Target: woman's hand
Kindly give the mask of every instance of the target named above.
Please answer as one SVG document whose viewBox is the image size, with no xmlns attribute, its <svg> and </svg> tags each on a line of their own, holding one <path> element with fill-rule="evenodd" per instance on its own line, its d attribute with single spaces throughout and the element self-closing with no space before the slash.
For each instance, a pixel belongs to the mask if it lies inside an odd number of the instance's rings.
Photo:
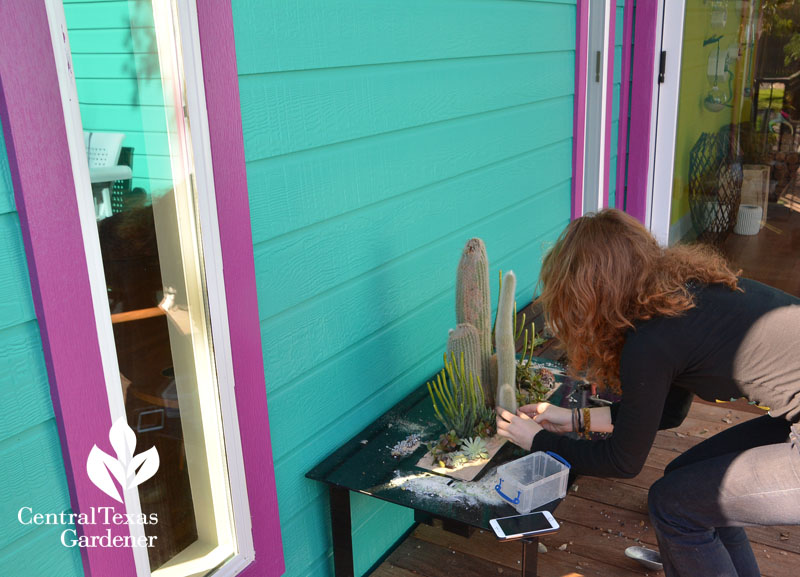
<svg viewBox="0 0 800 577">
<path fill-rule="evenodd" d="M 525 450 L 530 450 L 534 436 L 543 428 L 526 414 L 522 412 L 515 415 L 504 409 L 497 407 L 497 434 L 510 440 L 514 443 Z"/>
<path fill-rule="evenodd" d="M 561 434 L 573 431 L 573 418 L 572 410 L 552 405 L 543 401 L 542 403 L 527 405 L 520 407 L 519 411 L 537 422 L 543 428 L 548 431 Z"/>
</svg>

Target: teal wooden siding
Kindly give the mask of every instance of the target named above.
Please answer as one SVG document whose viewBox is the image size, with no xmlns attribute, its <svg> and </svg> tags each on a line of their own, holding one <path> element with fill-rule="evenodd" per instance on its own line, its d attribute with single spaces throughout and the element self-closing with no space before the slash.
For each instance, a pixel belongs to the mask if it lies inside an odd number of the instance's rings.
<svg viewBox="0 0 800 577">
<path fill-rule="evenodd" d="M 19 508 L 32 507 L 36 512 L 57 513 L 70 510 L 70 505 L 63 460 L 54 418 L 38 325 L 35 317 L 19 219 L 16 211 L 4 138 L 0 127 L 0 494 L 4 495 L 0 503 L 0 575 L 24 575 L 28 577 L 83 576 L 79 550 L 62 547 L 60 540 L 61 527 L 21 525 L 17 519 Z"/>
<path fill-rule="evenodd" d="M 124 0 L 111 0 L 103 2 L 88 2 L 81 0 L 63 0 L 84 131 L 119 132 L 126 134 L 123 146 L 134 147 L 132 186 L 144 188 L 148 193 L 166 190 L 172 186 L 169 152 L 167 146 L 165 112 L 152 13 L 149 3 Z"/>
<path fill-rule="evenodd" d="M 615 31 L 614 70 L 613 83 L 611 148 L 609 186 L 609 206 L 614 207 L 616 198 L 615 192 L 617 175 L 618 153 L 617 149 L 619 134 L 620 105 L 622 62 L 622 51 L 624 20 L 624 0 L 617 0 L 615 11 Z"/>
<path fill-rule="evenodd" d="M 324 575 L 332 573 L 327 491 L 303 476 L 309 469 L 436 371 L 440 365 L 448 328 L 455 326 L 454 295 L 455 270 L 462 246 L 469 237 L 482 236 L 488 247 L 493 279 L 500 268 L 517 272 L 520 304 L 531 301 L 543 252 L 569 221 L 574 79 L 575 2 L 427 0 L 232 1 L 261 323 L 272 437 L 287 575 Z M 363 574 L 413 523 L 411 512 L 361 496 L 352 496 L 356 574 Z"/>
</svg>

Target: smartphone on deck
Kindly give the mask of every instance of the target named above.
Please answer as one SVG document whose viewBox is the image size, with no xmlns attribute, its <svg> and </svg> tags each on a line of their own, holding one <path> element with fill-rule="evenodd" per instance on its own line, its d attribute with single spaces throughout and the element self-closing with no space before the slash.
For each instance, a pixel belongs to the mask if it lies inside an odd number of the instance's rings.
<svg viewBox="0 0 800 577">
<path fill-rule="evenodd" d="M 556 532 L 561 527 L 549 511 L 538 511 L 525 514 L 493 519 L 490 520 L 490 525 L 499 539 L 503 540 L 507 540 L 538 536 Z"/>
</svg>

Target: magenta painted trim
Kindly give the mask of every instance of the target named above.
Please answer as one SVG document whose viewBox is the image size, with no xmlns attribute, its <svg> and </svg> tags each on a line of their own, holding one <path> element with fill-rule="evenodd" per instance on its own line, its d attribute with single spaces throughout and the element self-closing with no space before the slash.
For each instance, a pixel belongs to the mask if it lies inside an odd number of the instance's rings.
<svg viewBox="0 0 800 577">
<path fill-rule="evenodd" d="M 630 99 L 630 127 L 629 131 L 626 211 L 644 223 L 647 212 L 647 194 L 650 159 L 650 134 L 657 27 L 658 5 L 657 0 L 638 0 L 636 4 L 635 19 L 635 49 L 633 53 L 632 85 Z"/>
<path fill-rule="evenodd" d="M 85 463 L 93 443 L 105 448 L 111 423 L 76 198 L 63 116 L 59 114 L 61 99 L 44 2 L 0 3 L 0 36 L 4 44 L 0 56 L 0 108 L 13 183 L 31 279 L 34 304 L 39 323 L 73 512 L 83 512 L 92 507 L 116 505 L 93 485 L 87 477 Z M 231 6 L 229 1 L 198 0 L 197 7 L 226 289 L 236 396 L 256 558 L 241 574 L 249 577 L 281 575 L 284 567 L 271 448 L 257 306 L 251 234 Z M 135 577 L 135 566 L 131 550 L 123 548 L 94 548 L 81 550 L 86 577 Z M 84 535 L 101 534 L 107 526 L 87 526 Z M 47 170 L 42 170 L 41 159 L 47 158 Z M 122 525 L 111 533 L 124 535 Z"/>
<path fill-rule="evenodd" d="M 0 107 L 12 179 L 26 253 L 36 315 L 39 321 L 42 342 L 73 512 L 88 512 L 90 507 L 113 507 L 118 504 L 90 483 L 86 470 L 86 460 L 94 443 L 109 451 L 108 434 L 111 423 L 76 198 L 57 75 L 44 2 L 5 2 L 0 5 Z M 133 551 L 123 548 L 81 548 L 83 564 L 86 577 L 135 577 Z M 78 527 L 84 535 L 101 535 L 109 528 L 114 535 L 125 535 L 124 526 L 99 525 Z"/>
<path fill-rule="evenodd" d="M 571 218 L 575 219 L 581 216 L 583 207 L 583 184 L 585 139 L 587 84 L 589 12 L 589 0 L 577 0 L 576 11 L 575 89 L 573 123 L 572 187 Z"/>
<path fill-rule="evenodd" d="M 633 44 L 633 32 L 634 0 L 627 0 L 624 7 L 623 39 L 621 65 L 621 90 L 619 106 L 619 124 L 617 154 L 615 201 L 616 209 L 625 210 L 625 188 L 628 160 L 628 132 L 631 74 L 631 60 Z"/>
<path fill-rule="evenodd" d="M 281 575 L 285 569 L 281 539 L 275 479 L 268 422 L 266 390 L 259 321 L 249 207 L 232 12 L 230 0 L 197 0 L 198 20 L 218 215 L 233 363 L 237 407 L 252 523 L 255 559 L 241 575 L 249 577 L 269 577 Z"/>
<path fill-rule="evenodd" d="M 614 97 L 613 93 L 614 75 L 615 43 L 616 9 L 616 0 L 607 0 L 610 4 L 609 27 L 609 34 L 607 52 L 608 66 L 607 73 L 606 116 L 604 158 L 603 208 L 609 206 L 610 167 L 611 153 L 611 141 L 613 118 L 613 103 Z"/>
</svg>

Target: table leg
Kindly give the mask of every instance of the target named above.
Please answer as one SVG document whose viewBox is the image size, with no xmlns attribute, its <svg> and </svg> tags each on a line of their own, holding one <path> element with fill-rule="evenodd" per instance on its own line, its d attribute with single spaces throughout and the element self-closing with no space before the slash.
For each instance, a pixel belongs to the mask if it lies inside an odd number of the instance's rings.
<svg viewBox="0 0 800 577">
<path fill-rule="evenodd" d="M 354 577 L 354 568 L 351 525 L 351 515 L 349 490 L 331 485 L 329 489 L 334 565 L 334 573 L 336 577 Z"/>
<path fill-rule="evenodd" d="M 414 519 L 416 523 L 430 525 L 428 526 L 433 526 L 434 517 L 431 515 L 418 510 L 414 510 Z"/>
<path fill-rule="evenodd" d="M 521 573 L 522 577 L 537 577 L 538 551 L 539 537 L 532 537 L 531 539 L 522 539 L 522 568 Z"/>
<path fill-rule="evenodd" d="M 474 527 L 458 521 L 447 519 L 442 519 L 443 523 L 442 527 L 445 531 L 467 538 L 471 537 L 474 530 Z"/>
</svg>

